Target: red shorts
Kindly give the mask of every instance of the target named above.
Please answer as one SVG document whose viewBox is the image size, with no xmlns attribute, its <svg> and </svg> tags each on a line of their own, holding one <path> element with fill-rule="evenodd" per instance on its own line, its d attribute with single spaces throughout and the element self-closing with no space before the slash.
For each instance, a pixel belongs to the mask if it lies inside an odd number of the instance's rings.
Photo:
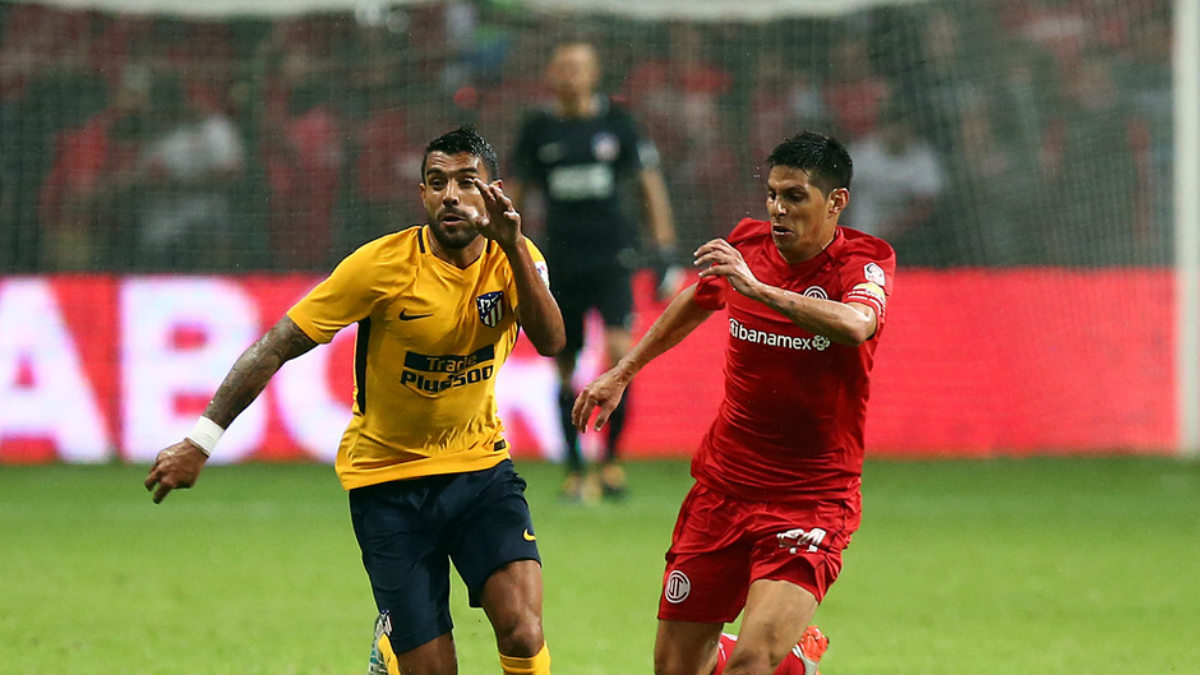
<svg viewBox="0 0 1200 675">
<path fill-rule="evenodd" d="M 751 582 L 762 579 L 785 580 L 807 589 L 820 602 L 842 567 L 841 554 L 860 522 L 862 501 L 858 495 L 847 501 L 814 500 L 805 504 L 751 501 L 734 498 L 696 483 L 683 502 L 667 556 L 658 619 L 709 623 L 733 621 L 743 608 Z"/>
</svg>

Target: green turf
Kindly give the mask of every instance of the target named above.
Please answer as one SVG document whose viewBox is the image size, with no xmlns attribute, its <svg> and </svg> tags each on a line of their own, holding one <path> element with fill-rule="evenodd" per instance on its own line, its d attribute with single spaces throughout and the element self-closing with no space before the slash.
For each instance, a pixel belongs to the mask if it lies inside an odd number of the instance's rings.
<svg viewBox="0 0 1200 675">
<path fill-rule="evenodd" d="M 834 642 L 821 669 L 826 673 L 1195 673 L 1200 658 L 1200 466 L 1167 459 L 1112 458 L 868 463 L 864 524 L 846 555 L 845 570 L 817 617 Z M 157 508 L 139 485 L 145 467 L 1 467 L 0 477 L 0 673 L 362 673 L 365 667 L 374 613 L 341 492 L 329 466 L 257 466 L 207 469 L 198 489 L 174 494 Z M 586 508 L 561 506 L 554 497 L 560 473 L 554 465 L 523 463 L 546 565 L 546 627 L 558 674 L 649 673 L 662 555 L 679 501 L 689 484 L 684 463 L 662 462 L 631 465 L 632 498 L 624 504 Z M 460 585 L 454 597 L 461 671 L 466 675 L 499 671 L 490 632 L 481 613 L 467 609 Z"/>
</svg>

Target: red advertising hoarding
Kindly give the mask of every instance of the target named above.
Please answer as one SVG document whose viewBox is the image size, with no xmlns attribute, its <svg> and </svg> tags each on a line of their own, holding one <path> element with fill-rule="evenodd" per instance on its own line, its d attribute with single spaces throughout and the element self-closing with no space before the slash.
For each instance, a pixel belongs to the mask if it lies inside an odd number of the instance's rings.
<svg viewBox="0 0 1200 675">
<path fill-rule="evenodd" d="M 946 271 L 905 270 L 900 277 L 877 356 L 867 432 L 868 453 L 880 455 L 983 455 L 1006 453 L 1164 452 L 1174 444 L 1174 389 L 1172 377 L 1172 278 L 1162 270 L 958 270 Z M 157 451 L 186 434 L 234 359 L 319 279 L 300 275 L 236 277 L 112 276 L 0 277 L 0 462 L 150 460 Z M 349 415 L 354 327 L 333 341 L 286 365 L 255 404 L 231 426 L 214 458 L 220 461 L 314 459 L 330 461 Z M 726 323 L 713 319 L 645 369 L 634 384 L 625 446 L 631 456 L 681 456 L 691 452 L 710 422 L 721 395 Z M 497 378 L 499 405 L 515 455 L 557 457 L 561 451 L 555 397 L 557 384 L 552 364 L 523 341 Z M 662 311 L 651 298 L 648 279 L 640 278 L 637 285 L 638 334 Z M 580 384 L 599 371 L 602 356 L 592 339 L 580 362 Z M 584 447 L 594 452 L 595 435 L 587 436 Z"/>
</svg>

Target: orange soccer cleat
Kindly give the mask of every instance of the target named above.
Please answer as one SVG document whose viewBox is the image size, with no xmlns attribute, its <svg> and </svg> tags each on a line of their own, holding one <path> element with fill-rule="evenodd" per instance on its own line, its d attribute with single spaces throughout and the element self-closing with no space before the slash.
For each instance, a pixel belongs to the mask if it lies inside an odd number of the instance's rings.
<svg viewBox="0 0 1200 675">
<path fill-rule="evenodd" d="M 819 675 L 818 664 L 828 647 L 829 639 L 815 626 L 809 625 L 798 643 L 797 643 L 774 671 L 773 675 Z M 737 635 L 722 633 L 719 643 L 717 663 L 712 675 L 722 675 L 725 665 L 737 642 Z"/>
<path fill-rule="evenodd" d="M 819 675 L 818 664 L 829 645 L 829 639 L 814 625 L 809 625 L 797 644 L 792 650 L 792 655 L 798 658 L 803 665 L 803 675 Z M 785 658 L 784 662 L 781 666 L 787 663 L 789 659 Z M 781 672 L 777 669 L 777 673 Z"/>
</svg>

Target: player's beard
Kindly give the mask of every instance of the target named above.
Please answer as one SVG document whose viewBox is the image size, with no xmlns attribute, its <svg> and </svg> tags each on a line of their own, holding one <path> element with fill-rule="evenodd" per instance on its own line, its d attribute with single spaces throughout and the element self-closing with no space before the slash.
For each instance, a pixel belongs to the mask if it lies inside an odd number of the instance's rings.
<svg viewBox="0 0 1200 675">
<path fill-rule="evenodd" d="M 466 220 L 452 228 L 447 226 L 438 219 L 432 219 L 430 226 L 431 231 L 440 246 L 445 250 L 460 250 L 471 244 L 479 235 L 476 223 Z"/>
</svg>

